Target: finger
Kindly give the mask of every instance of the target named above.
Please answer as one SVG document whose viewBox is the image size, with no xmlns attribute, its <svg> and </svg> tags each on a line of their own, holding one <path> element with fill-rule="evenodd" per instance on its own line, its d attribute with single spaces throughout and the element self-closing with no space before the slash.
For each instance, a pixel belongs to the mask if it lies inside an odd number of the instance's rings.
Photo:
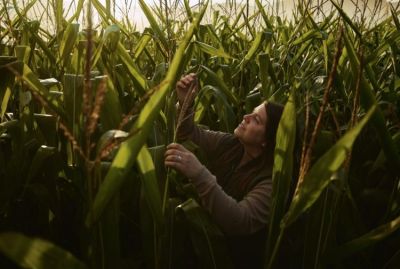
<svg viewBox="0 0 400 269">
<path fill-rule="evenodd" d="M 173 168 L 180 172 L 184 171 L 183 170 L 183 164 L 174 160 L 168 159 L 167 161 L 167 158 L 164 162 L 165 166 Z"/>
<path fill-rule="evenodd" d="M 179 171 L 180 171 L 180 167 L 179 163 L 171 161 L 166 161 L 164 162 L 165 166 L 170 167 Z"/>
<path fill-rule="evenodd" d="M 182 163 L 182 157 L 179 155 L 170 155 L 165 158 L 165 162 L 178 163 Z"/>
<path fill-rule="evenodd" d="M 184 89 L 188 87 L 187 83 L 184 81 L 180 80 L 179 82 L 178 80 L 176 87 L 180 89 Z"/>
<path fill-rule="evenodd" d="M 182 156 L 184 153 L 176 149 L 168 149 L 165 153 L 165 157 L 170 156 Z"/>
<path fill-rule="evenodd" d="M 175 149 L 183 152 L 187 152 L 187 149 L 183 146 L 180 144 L 176 143 L 172 143 L 168 145 L 167 148 L 168 149 Z"/>
<path fill-rule="evenodd" d="M 190 76 L 187 76 L 181 79 L 181 81 L 187 86 L 189 86 L 194 80 L 194 78 Z"/>
</svg>

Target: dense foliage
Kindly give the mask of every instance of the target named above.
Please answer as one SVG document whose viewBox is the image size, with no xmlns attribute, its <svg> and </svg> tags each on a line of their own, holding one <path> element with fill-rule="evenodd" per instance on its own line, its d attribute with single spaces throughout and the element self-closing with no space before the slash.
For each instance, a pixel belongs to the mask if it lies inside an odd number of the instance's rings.
<svg viewBox="0 0 400 269">
<path fill-rule="evenodd" d="M 176 80 L 185 73 L 197 72 L 201 89 L 195 101 L 195 121 L 209 128 L 230 133 L 246 113 L 264 99 L 286 104 L 278 132 L 273 175 L 274 187 L 266 255 L 266 268 L 397 268 L 400 263 L 400 187 L 399 182 L 400 150 L 400 22 L 397 8 L 392 7 L 387 19 L 371 23 L 364 14 L 351 19 L 334 0 L 333 9 L 327 14 L 309 4 L 299 4 L 291 20 L 274 16 L 257 0 L 255 12 L 250 14 L 247 6 L 236 6 L 236 18 L 229 17 L 222 9 L 213 11 L 210 24 L 201 23 L 208 4 L 206 0 L 192 9 L 186 0 L 181 7 L 164 5 L 152 8 L 139 1 L 151 27 L 138 32 L 128 20 L 119 21 L 112 16 L 109 0 L 104 7 L 98 0 L 77 1 L 76 13 L 66 18 L 60 1 L 49 1 L 46 10 L 54 15 L 55 33 L 49 32 L 36 20 L 30 20 L 26 14 L 39 1 L 33 0 L 23 7 L 3 0 L 0 6 L 0 234 L 1 268 L 136 268 L 230 268 L 225 249 L 223 235 L 196 201 L 196 195 L 187 179 L 163 167 L 164 146 L 173 141 L 176 127 L 176 98 L 173 90 Z M 97 28 L 92 25 L 92 12 L 100 15 L 101 23 Z M 88 19 L 84 27 L 75 21 L 83 12 Z M 187 146 L 201 157 L 201 150 L 188 141 Z M 10 7 L 14 8 L 16 16 L 9 15 Z M 170 15 L 180 13 L 180 20 Z"/>
</svg>

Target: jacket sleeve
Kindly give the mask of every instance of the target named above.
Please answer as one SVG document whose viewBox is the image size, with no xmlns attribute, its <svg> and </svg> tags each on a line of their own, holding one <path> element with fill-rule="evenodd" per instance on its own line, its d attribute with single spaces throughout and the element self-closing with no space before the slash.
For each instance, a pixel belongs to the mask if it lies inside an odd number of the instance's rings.
<svg viewBox="0 0 400 269">
<path fill-rule="evenodd" d="M 177 141 L 184 141 L 189 139 L 199 146 L 208 156 L 212 156 L 216 151 L 218 146 L 228 140 L 232 135 L 227 133 L 212 131 L 201 128 L 194 123 L 194 112 L 192 107 L 186 113 L 186 115 L 181 123 L 177 125 Z M 178 107 L 178 112 L 180 112 L 179 109 Z"/>
<path fill-rule="evenodd" d="M 199 195 L 203 206 L 209 211 L 216 222 L 227 235 L 244 235 L 251 234 L 259 230 L 267 224 L 270 214 L 270 208 L 272 189 L 272 182 L 266 179 L 257 184 L 241 201 L 237 201 L 228 195 L 222 190 L 221 186 L 217 184 L 216 177 L 209 172 L 204 166 L 201 173 L 191 180 Z"/>
</svg>

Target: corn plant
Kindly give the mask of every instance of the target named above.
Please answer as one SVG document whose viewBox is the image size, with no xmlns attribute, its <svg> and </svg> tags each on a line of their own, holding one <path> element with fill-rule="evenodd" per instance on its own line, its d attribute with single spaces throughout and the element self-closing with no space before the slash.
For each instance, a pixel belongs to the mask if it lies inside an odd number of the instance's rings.
<svg viewBox="0 0 400 269">
<path fill-rule="evenodd" d="M 195 122 L 214 130 L 232 132 L 244 115 L 265 99 L 286 105 L 278 130 L 273 171 L 273 188 L 264 268 L 396 268 L 399 263 L 400 192 L 399 188 L 400 110 L 399 55 L 400 35 L 399 6 L 387 5 L 388 15 L 375 20 L 367 19 L 384 8 L 382 2 L 354 1 L 355 15 L 346 12 L 343 1 L 299 1 L 290 18 L 281 16 L 284 6 L 278 3 L 226 1 L 226 5 L 201 0 L 192 7 L 189 1 L 154 1 L 152 6 L 143 0 L 137 1 L 150 26 L 141 31 L 129 18 L 132 0 L 119 4 L 115 1 L 72 1 L 65 8 L 64 1 L 1 1 L 0 14 L 0 235 L 0 267 L 67 268 L 232 268 L 222 232 L 199 204 L 197 195 L 187 179 L 164 168 L 164 147 L 173 140 L 181 118 L 177 114 L 174 86 L 179 76 L 197 71 L 199 92 L 192 103 Z M 201 150 L 188 140 L 185 144 L 203 160 Z"/>
</svg>

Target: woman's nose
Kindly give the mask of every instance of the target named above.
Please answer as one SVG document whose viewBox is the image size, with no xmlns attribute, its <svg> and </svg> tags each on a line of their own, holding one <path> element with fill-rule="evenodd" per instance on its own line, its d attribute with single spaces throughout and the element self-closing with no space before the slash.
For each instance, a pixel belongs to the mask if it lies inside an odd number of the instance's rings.
<svg viewBox="0 0 400 269">
<path fill-rule="evenodd" d="M 243 120 L 247 123 L 248 123 L 250 119 L 250 115 L 248 114 L 247 114 L 243 116 Z"/>
</svg>

